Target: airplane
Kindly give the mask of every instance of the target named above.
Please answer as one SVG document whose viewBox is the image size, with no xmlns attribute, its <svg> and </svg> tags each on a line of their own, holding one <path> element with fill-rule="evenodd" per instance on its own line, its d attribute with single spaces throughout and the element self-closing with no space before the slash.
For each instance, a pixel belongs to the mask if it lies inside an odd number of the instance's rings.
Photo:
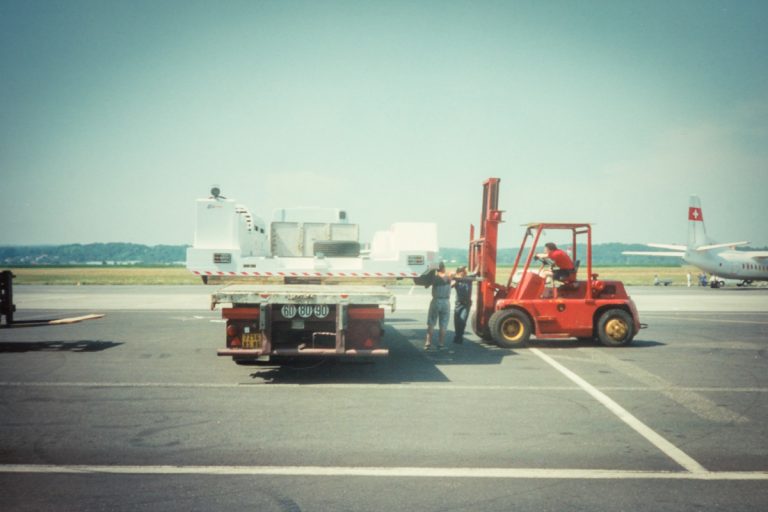
<svg viewBox="0 0 768 512">
<path fill-rule="evenodd" d="M 747 241 L 724 243 L 716 243 L 707 236 L 704 221 L 700 198 L 692 194 L 689 201 L 688 216 L 688 241 L 686 245 L 650 243 L 646 244 L 650 247 L 668 250 L 667 252 L 655 251 L 625 251 L 621 254 L 634 255 L 680 257 L 687 263 L 720 278 L 724 278 L 742 280 L 737 286 L 745 286 L 751 284 L 755 281 L 768 281 L 768 251 L 738 251 L 733 248 L 737 246 L 748 245 Z M 714 278 L 713 287 L 719 287 L 723 283 L 721 279 Z"/>
</svg>

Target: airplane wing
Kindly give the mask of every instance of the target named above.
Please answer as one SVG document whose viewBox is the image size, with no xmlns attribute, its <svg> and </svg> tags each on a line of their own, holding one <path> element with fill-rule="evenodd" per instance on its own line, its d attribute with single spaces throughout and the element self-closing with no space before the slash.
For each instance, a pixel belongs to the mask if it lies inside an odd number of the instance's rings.
<svg viewBox="0 0 768 512">
<path fill-rule="evenodd" d="M 750 251 L 744 253 L 747 254 L 751 257 L 756 260 L 763 260 L 768 259 L 768 251 Z"/>
<path fill-rule="evenodd" d="M 729 248 L 739 246 L 744 246 L 750 243 L 747 241 L 739 241 L 741 242 L 722 243 L 707 245 L 700 246 L 695 248 L 696 251 L 699 252 L 707 251 L 712 249 L 725 248 Z"/>
<path fill-rule="evenodd" d="M 647 246 L 651 247 L 670 250 L 675 251 L 681 251 L 685 252 L 687 248 L 685 245 L 673 244 L 648 243 Z"/>
<path fill-rule="evenodd" d="M 665 252 L 657 251 L 659 252 L 649 251 L 622 251 L 622 255 L 633 255 L 646 256 L 669 257 L 681 257 L 681 258 L 685 256 L 685 252 L 678 252 L 680 251 L 672 252 Z"/>
</svg>

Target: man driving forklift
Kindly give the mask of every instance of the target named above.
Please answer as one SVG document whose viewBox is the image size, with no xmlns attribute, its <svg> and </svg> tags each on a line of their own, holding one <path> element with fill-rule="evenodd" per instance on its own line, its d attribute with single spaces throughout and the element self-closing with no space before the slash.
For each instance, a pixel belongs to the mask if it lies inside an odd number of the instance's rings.
<svg viewBox="0 0 768 512">
<path fill-rule="evenodd" d="M 546 252 L 538 254 L 534 257 L 537 261 L 542 260 L 550 260 L 553 269 L 547 268 L 542 268 L 539 275 L 546 278 L 551 277 L 555 280 L 568 284 L 576 280 L 576 270 L 573 262 L 569 255 L 564 251 L 558 248 L 555 243 L 549 242 L 545 244 Z"/>
</svg>

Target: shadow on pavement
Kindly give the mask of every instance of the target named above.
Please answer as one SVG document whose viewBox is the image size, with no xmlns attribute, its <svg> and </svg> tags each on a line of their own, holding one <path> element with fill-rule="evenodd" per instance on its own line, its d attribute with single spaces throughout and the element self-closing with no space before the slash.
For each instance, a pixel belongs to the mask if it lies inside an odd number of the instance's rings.
<svg viewBox="0 0 768 512">
<path fill-rule="evenodd" d="M 535 339 L 528 342 L 526 348 L 566 349 L 576 349 L 586 347 L 601 347 L 610 350 L 615 350 L 622 351 L 643 348 L 647 348 L 665 346 L 666 344 L 661 342 L 650 340 L 640 340 L 636 339 L 632 341 L 630 345 L 621 347 L 607 347 L 596 340 L 557 339 Z"/>
<path fill-rule="evenodd" d="M 514 354 L 515 352 L 467 340 L 460 346 L 447 342 L 447 349 L 426 351 L 422 350 L 426 329 L 398 329 L 388 328 L 385 338 L 390 351 L 388 357 L 364 359 L 305 359 L 283 360 L 280 365 L 268 363 L 251 374 L 251 378 L 273 383 L 287 384 L 326 384 L 349 383 L 382 384 L 440 382 L 449 382 L 448 378 L 440 371 L 439 366 L 446 365 L 499 365 L 503 358 Z"/>
<path fill-rule="evenodd" d="M 385 337 L 390 351 L 388 357 L 360 359 L 298 358 L 259 364 L 249 377 L 268 383 L 289 384 L 339 384 L 344 383 L 373 384 L 426 383 L 450 382 L 440 368 L 446 366 L 499 365 L 505 358 L 517 355 L 515 350 L 503 349 L 491 343 L 486 343 L 471 335 L 458 345 L 452 343 L 453 333 L 448 332 L 445 349 L 439 351 L 433 347 L 429 352 L 422 349 L 427 331 L 423 328 L 409 328 L 405 326 L 396 329 L 391 326 L 386 331 Z M 576 349 L 584 347 L 604 347 L 598 341 L 567 339 L 534 339 L 525 347 L 517 350 L 524 351 L 529 348 L 564 349 Z M 663 346 L 660 342 L 648 340 L 635 340 L 630 346 L 605 349 L 620 351 Z"/>
<path fill-rule="evenodd" d="M 0 341 L 0 353 L 16 353 L 46 351 L 92 352 L 100 352 L 123 344 L 118 342 L 95 340 L 80 340 L 78 341 L 40 341 L 12 342 Z"/>
</svg>

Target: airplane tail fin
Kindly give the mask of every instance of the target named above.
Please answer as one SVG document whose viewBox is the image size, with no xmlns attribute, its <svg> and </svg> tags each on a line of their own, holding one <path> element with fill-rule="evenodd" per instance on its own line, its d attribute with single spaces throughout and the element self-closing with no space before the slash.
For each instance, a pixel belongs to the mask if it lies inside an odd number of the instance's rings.
<svg viewBox="0 0 768 512">
<path fill-rule="evenodd" d="M 690 196 L 688 212 L 688 249 L 695 249 L 701 246 L 707 245 L 709 242 L 706 232 L 700 198 L 695 195 Z"/>
</svg>

